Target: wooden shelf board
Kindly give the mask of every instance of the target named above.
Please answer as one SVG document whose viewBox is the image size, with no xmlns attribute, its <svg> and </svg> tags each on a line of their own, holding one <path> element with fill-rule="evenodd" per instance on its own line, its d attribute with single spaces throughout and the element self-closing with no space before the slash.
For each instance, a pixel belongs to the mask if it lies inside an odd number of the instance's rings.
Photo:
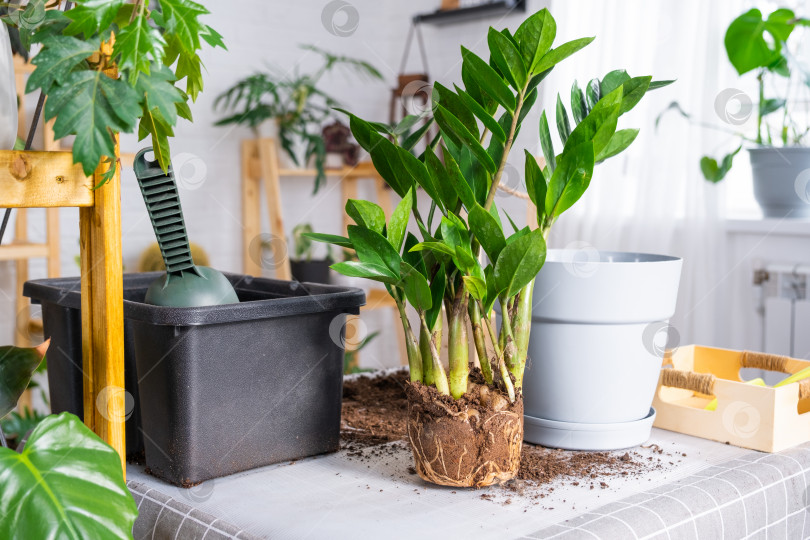
<svg viewBox="0 0 810 540">
<path fill-rule="evenodd" d="M 47 244 L 27 243 L 12 243 L 10 244 L 0 245 L 0 261 L 22 260 L 30 258 L 46 258 L 49 254 L 49 248 Z"/>
<path fill-rule="evenodd" d="M 368 291 L 365 305 L 361 309 L 366 310 L 370 310 L 374 309 L 396 307 L 396 303 L 386 290 L 373 288 Z"/>
<path fill-rule="evenodd" d="M 362 162 L 353 167 L 345 167 L 338 169 L 325 169 L 325 175 L 333 177 L 367 177 L 371 178 L 379 176 L 379 175 L 371 162 Z M 314 177 L 318 172 L 314 169 L 307 169 L 283 168 L 279 170 L 279 176 L 284 177 Z"/>
<path fill-rule="evenodd" d="M 9 208 L 91 207 L 94 203 L 93 180 L 85 176 L 80 166 L 73 163 L 72 152 L 59 151 L 49 152 L 0 150 L 0 193 L 2 193 L 2 207 Z"/>
</svg>

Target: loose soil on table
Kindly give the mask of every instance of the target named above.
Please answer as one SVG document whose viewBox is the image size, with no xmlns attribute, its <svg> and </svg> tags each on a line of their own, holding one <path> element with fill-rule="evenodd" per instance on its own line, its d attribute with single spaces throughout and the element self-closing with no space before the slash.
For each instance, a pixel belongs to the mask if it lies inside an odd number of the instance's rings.
<svg viewBox="0 0 810 540">
<path fill-rule="evenodd" d="M 517 478 L 505 485 L 507 491 L 537 499 L 544 498 L 548 493 L 535 489 L 556 480 L 587 489 L 606 489 L 612 478 L 641 475 L 652 470 L 661 470 L 683 456 L 665 451 L 656 445 L 652 445 L 652 456 L 633 450 L 622 452 L 580 452 L 550 449 L 523 443 L 520 469 Z M 351 457 L 370 461 L 400 451 L 400 446 L 367 449 L 389 442 L 407 440 L 408 402 L 406 392 L 408 377 L 407 371 L 401 370 L 378 376 L 362 376 L 344 381 L 341 435 L 343 447 L 348 450 Z M 481 498 L 490 499 L 492 494 L 484 494 Z M 409 467 L 409 472 L 416 474 L 415 470 Z"/>
</svg>

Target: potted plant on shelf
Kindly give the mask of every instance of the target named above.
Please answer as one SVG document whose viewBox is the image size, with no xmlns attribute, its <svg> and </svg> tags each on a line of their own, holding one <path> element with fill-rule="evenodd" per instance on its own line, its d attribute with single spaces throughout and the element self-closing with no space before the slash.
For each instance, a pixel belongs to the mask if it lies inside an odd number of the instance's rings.
<svg viewBox="0 0 810 540">
<path fill-rule="evenodd" d="M 359 260 L 333 264 L 338 272 L 382 282 L 397 304 L 406 336 L 410 375 L 408 431 L 418 474 L 424 479 L 442 485 L 479 487 L 511 479 L 518 470 L 523 432 L 523 381 L 532 313 L 532 285 L 546 258 L 546 238 L 554 222 L 583 195 L 591 179 L 594 164 L 627 148 L 635 139 L 635 130 L 616 130 L 618 117 L 633 107 L 648 90 L 670 82 L 651 83 L 651 77 L 630 77 L 623 71 L 614 72 L 573 101 L 573 123 L 558 98 L 556 111 L 564 148 L 558 156 L 551 149 L 545 112 L 541 119 L 540 140 L 546 154 L 545 167 L 525 150 L 526 183 L 529 195 L 538 207 L 539 229 L 512 227 L 513 233 L 504 232 L 494 197 L 514 141 L 538 95 L 537 87 L 555 65 L 592 42 L 593 38 L 580 38 L 552 48 L 557 24 L 545 8 L 525 20 L 515 32 L 488 29 L 489 62 L 462 47 L 462 87 L 449 88 L 437 83 L 433 86 L 434 116 L 441 132 L 420 156 L 414 156 L 395 134 L 389 141 L 387 128 L 350 115 L 350 125 L 356 140 L 370 155 L 377 170 L 402 199 L 387 223 L 382 209 L 369 201 L 349 200 L 345 210 L 356 223 L 348 228 L 348 238 L 325 234 L 310 234 L 315 239 L 355 250 Z M 445 369 L 438 352 L 443 329 L 448 335 L 449 369 Z M 480 370 L 471 371 L 467 342 L 472 338 L 480 361 Z M 418 208 L 415 192 L 420 186 L 430 198 L 430 208 Z M 500 307 L 502 315 L 499 333 L 490 318 L 494 304 Z M 412 214 L 422 239 L 405 231 Z M 419 327 L 413 328 L 406 307 L 415 309 Z M 442 322 L 442 305 L 446 311 L 447 322 Z M 482 249 L 489 263 L 481 264 Z"/>
<path fill-rule="evenodd" d="M 294 256 L 290 261 L 291 271 L 293 279 L 300 282 L 329 283 L 329 267 L 332 263 L 332 259 L 329 253 L 322 259 L 313 259 L 313 240 L 305 235 L 313 231 L 310 223 L 304 223 L 294 227 L 292 233 L 292 239 L 294 247 Z"/>
<path fill-rule="evenodd" d="M 700 168 L 706 180 L 715 183 L 720 182 L 731 169 L 734 158 L 745 145 L 748 149 L 753 175 L 754 195 L 765 217 L 810 217 L 810 172 L 810 148 L 805 146 L 810 128 L 805 109 L 800 105 L 810 99 L 810 90 L 806 84 L 810 71 L 797 47 L 791 50 L 789 43 L 795 45 L 796 27 L 810 25 L 810 19 L 796 16 L 792 10 L 784 8 L 776 9 L 765 18 L 759 9 L 754 8 L 736 18 L 729 26 L 725 34 L 724 43 L 728 59 L 740 76 L 751 73 L 756 75 L 758 94 L 755 101 L 738 89 L 730 88 L 718 95 L 715 106 L 727 124 L 741 127 L 755 111 L 756 131 L 751 135 L 731 130 L 738 142 L 736 148 L 718 160 L 709 156 L 701 157 Z M 676 101 L 669 106 L 691 121 L 692 117 L 682 109 Z M 728 131 L 726 127 L 698 123 L 702 126 Z M 728 111 L 729 106 L 739 106 L 738 111 Z"/>
<path fill-rule="evenodd" d="M 125 485 L 120 457 L 116 451 L 96 436 L 74 415 L 64 413 L 43 418 L 16 450 L 9 448 L 0 428 L 0 513 L 0 537 L 7 538 L 131 538 L 133 524 L 138 513 L 134 499 Z M 48 341 L 36 348 L 0 347 L 0 419 L 7 415 L 16 404 L 48 348 Z"/>
<path fill-rule="evenodd" d="M 367 62 L 341 55 L 336 55 L 312 45 L 301 45 L 302 48 L 319 56 L 322 62 L 319 68 L 311 73 L 299 73 L 297 67 L 292 74 L 274 70 L 255 73 L 239 81 L 216 98 L 214 105 L 215 109 L 233 113 L 218 121 L 216 125 L 242 125 L 250 128 L 256 137 L 260 138 L 260 128 L 271 119 L 272 136 L 277 136 L 281 147 L 294 165 L 305 167 L 312 162 L 316 171 L 314 193 L 318 191 L 325 180 L 325 168 L 326 152 L 322 131 L 325 122 L 332 116 L 334 107 L 338 106 L 338 101 L 319 87 L 322 77 L 336 69 L 343 68 L 363 79 L 381 80 L 382 76 L 376 68 Z"/>
</svg>

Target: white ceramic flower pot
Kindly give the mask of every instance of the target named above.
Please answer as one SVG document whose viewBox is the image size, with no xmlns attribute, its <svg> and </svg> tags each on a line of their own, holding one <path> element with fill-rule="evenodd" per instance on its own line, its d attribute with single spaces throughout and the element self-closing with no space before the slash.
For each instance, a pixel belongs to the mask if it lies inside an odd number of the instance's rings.
<svg viewBox="0 0 810 540">
<path fill-rule="evenodd" d="M 752 168 L 754 195 L 765 217 L 786 218 L 803 218 L 810 217 L 810 147 L 759 147 L 749 149 L 750 160 Z"/>
<path fill-rule="evenodd" d="M 17 133 L 18 118 L 16 88 L 13 61 L 13 55 L 7 29 L 5 24 L 0 24 L 0 149 L 12 149 L 16 141 Z"/>
<path fill-rule="evenodd" d="M 667 320 L 674 314 L 682 264 L 682 259 L 662 255 L 578 250 L 549 250 L 545 265 L 536 279 L 527 366 L 524 379 L 525 437 L 527 441 L 559 448 L 602 450 L 634 446 L 648 438 L 654 417 L 651 405 L 656 387 L 666 341 Z"/>
</svg>

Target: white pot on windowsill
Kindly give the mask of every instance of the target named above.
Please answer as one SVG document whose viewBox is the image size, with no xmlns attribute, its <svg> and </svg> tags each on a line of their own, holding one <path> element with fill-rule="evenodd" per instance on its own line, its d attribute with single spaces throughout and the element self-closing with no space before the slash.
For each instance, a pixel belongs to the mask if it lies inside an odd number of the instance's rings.
<svg viewBox="0 0 810 540">
<path fill-rule="evenodd" d="M 12 149 L 16 141 L 18 118 L 16 88 L 13 61 L 13 55 L 7 29 L 5 24 L 0 24 L 0 149 Z"/>
</svg>

